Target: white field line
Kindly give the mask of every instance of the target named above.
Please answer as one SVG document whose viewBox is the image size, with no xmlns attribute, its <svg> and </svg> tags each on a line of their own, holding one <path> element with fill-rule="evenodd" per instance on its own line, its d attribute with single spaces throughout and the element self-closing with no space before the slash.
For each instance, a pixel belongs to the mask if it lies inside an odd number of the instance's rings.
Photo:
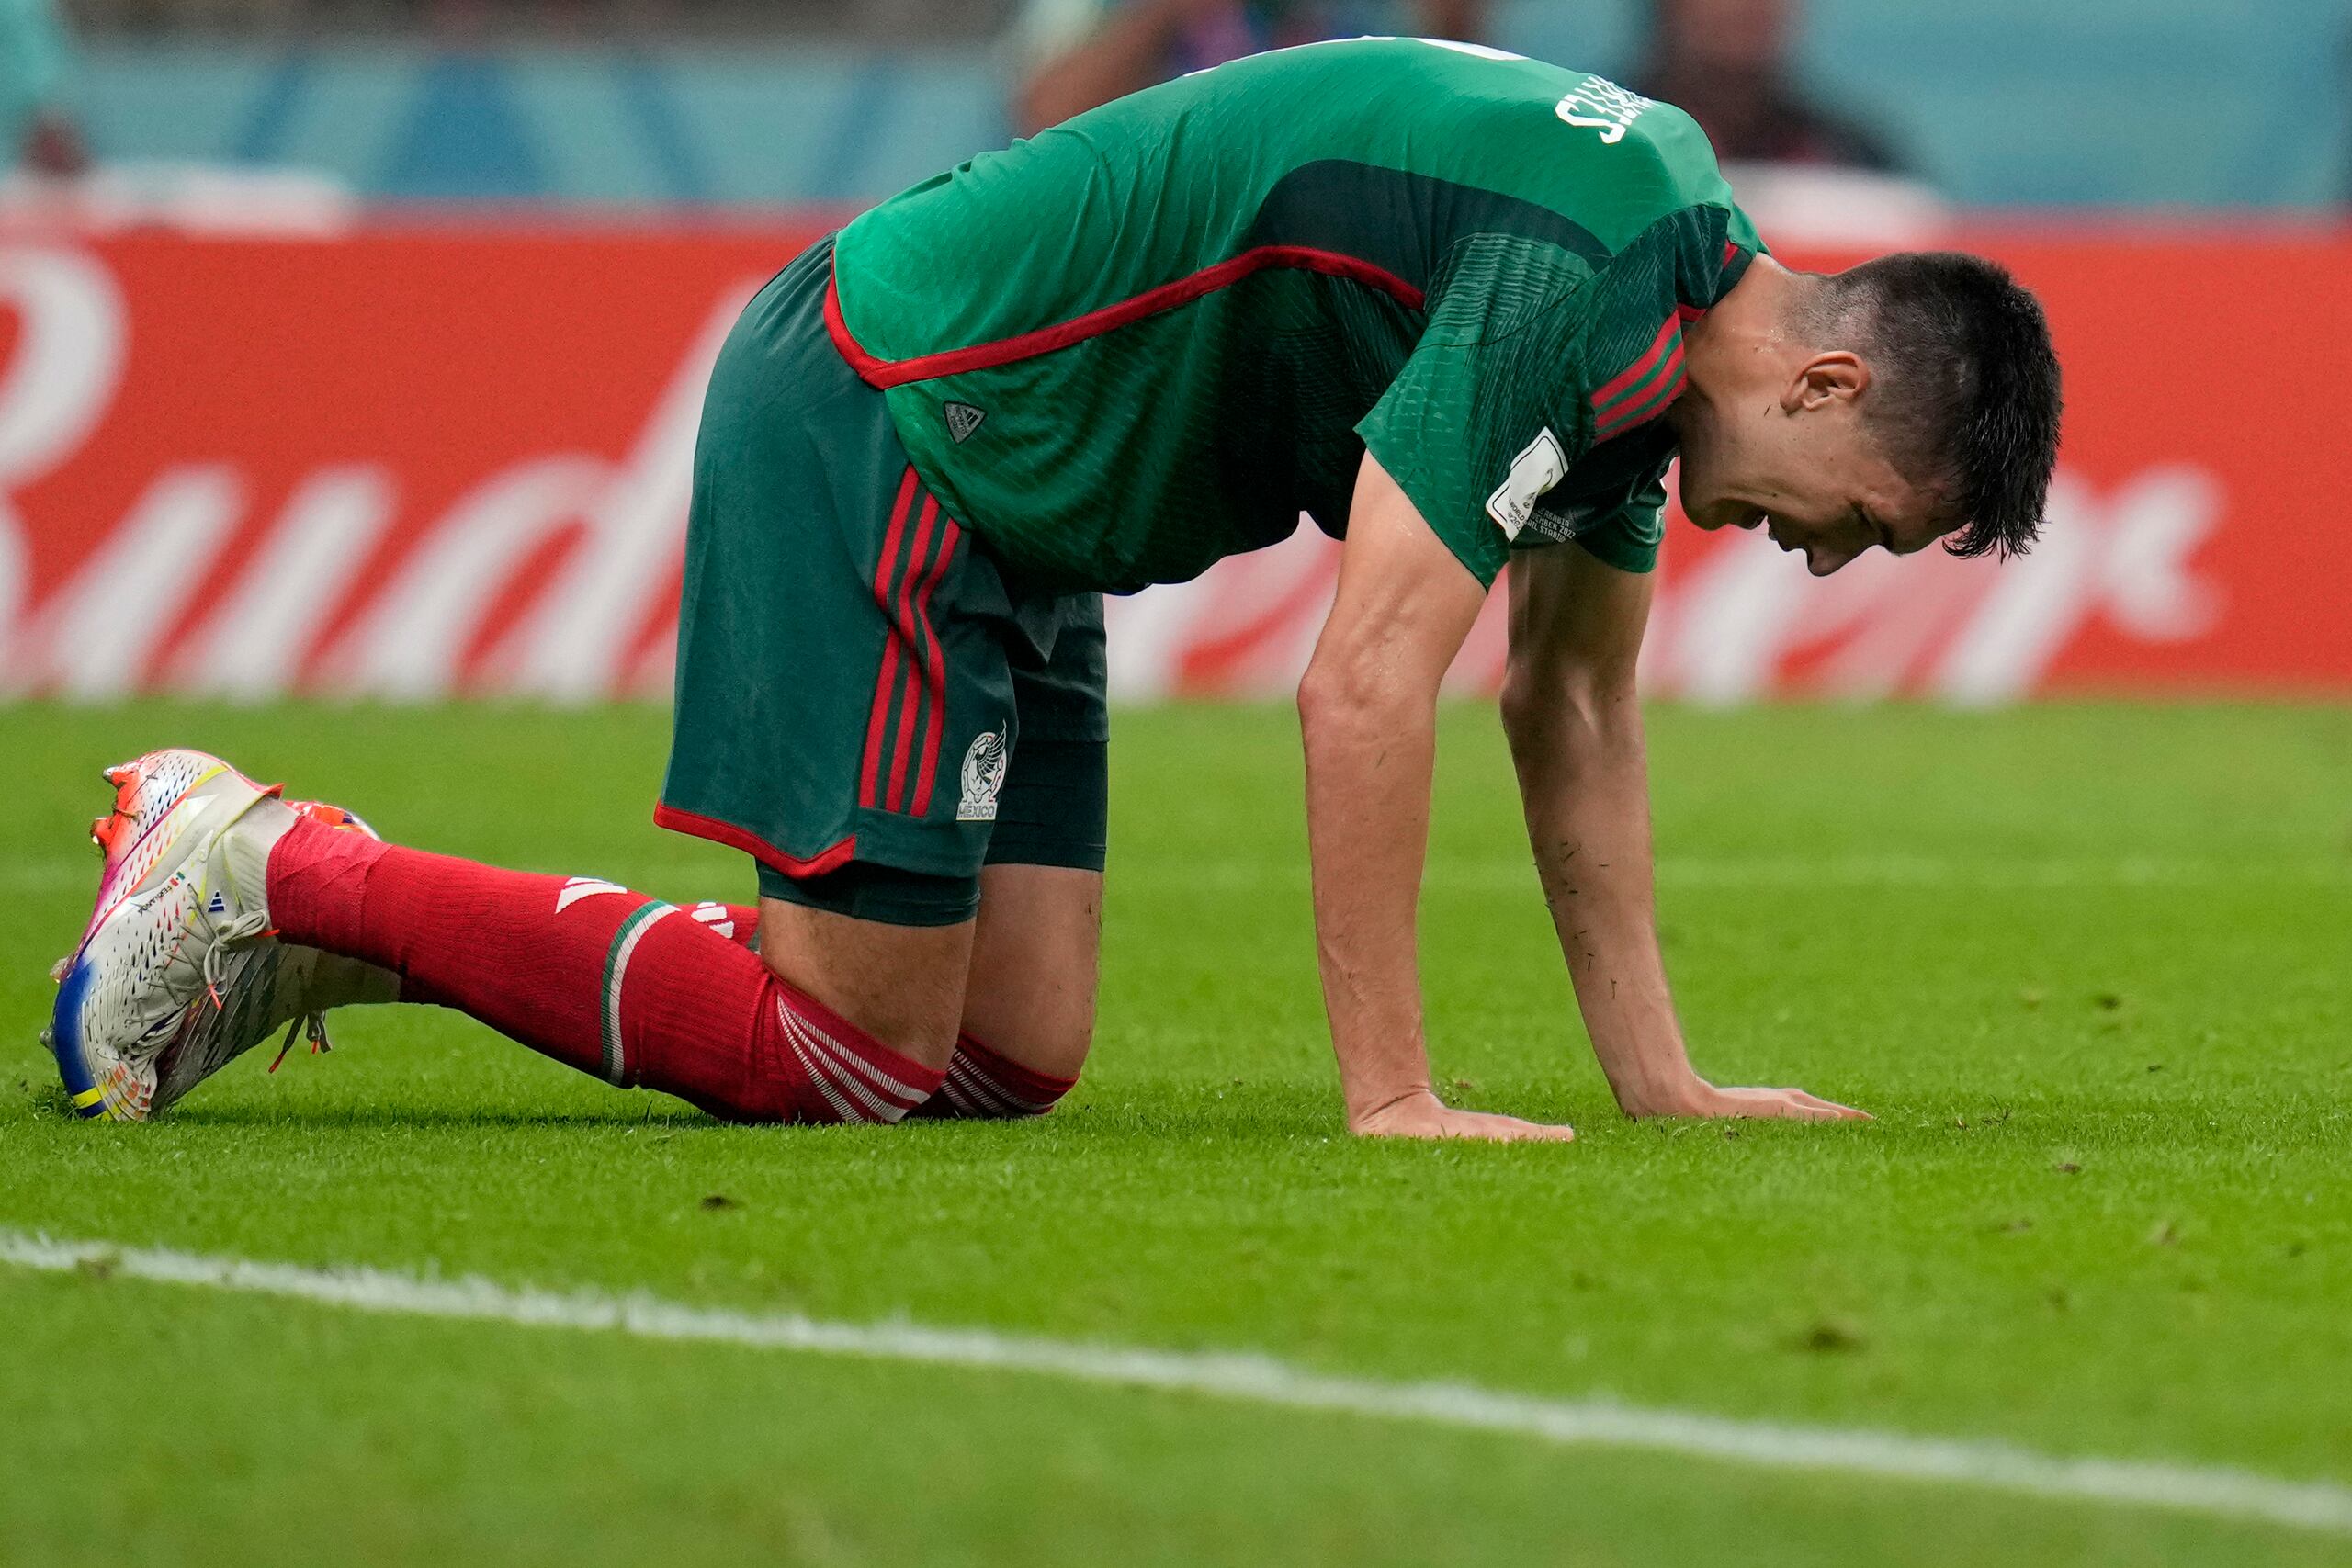
<svg viewBox="0 0 2352 1568">
<path fill-rule="evenodd" d="M 1751 1466 L 1977 1487 L 2053 1500 L 2193 1514 L 2352 1537 L 2352 1488 L 2327 1482 L 2290 1482 L 2231 1469 L 2046 1454 L 2005 1444 L 1744 1420 L 1584 1400 L 1521 1395 L 1456 1383 L 1398 1383 L 1322 1374 L 1262 1356 L 1123 1348 L 893 1322 L 857 1324 L 692 1306 L 649 1296 L 512 1289 L 475 1276 L 446 1280 L 355 1268 L 320 1269 L 0 1232 L 0 1264 L 56 1274 L 88 1269 L 130 1279 L 293 1300 L 366 1312 L 597 1332 L 876 1360 L 1011 1371 L 1087 1383 L 1159 1390 L 1249 1404 L 1503 1434 L 1562 1445 L 1635 1450 Z"/>
<path fill-rule="evenodd" d="M 2352 861 L 2219 862 L 2140 857 L 2108 860 L 1963 860 L 1921 856 L 1667 857 L 1657 864 L 1654 879 L 1661 889 L 2019 889 L 2314 886 L 2352 887 Z M 1297 861 L 1204 861 L 1114 866 L 1113 883 L 1211 892 L 1308 889 L 1310 874 L 1303 857 Z M 1519 863 L 1432 859 L 1426 869 L 1424 885 L 1431 889 L 1473 892 L 1532 890 L 1536 881 L 1532 866 Z"/>
<path fill-rule="evenodd" d="M 1752 857 L 1668 856 L 1657 865 L 1657 882 L 1666 889 L 1951 888 L 1989 890 L 2018 889 L 2309 886 L 2352 887 L 2352 859 L 2238 861 L 2162 858 L 2007 860 L 1894 855 Z M 1216 892 L 1307 888 L 1308 870 L 1303 855 L 1295 860 L 1117 862 L 1111 877 L 1119 885 Z M 95 891 L 98 867 L 94 854 L 0 862 L 0 893 L 27 894 Z M 1435 860 L 1428 865 L 1426 883 L 1432 888 L 1470 892 L 1526 890 L 1534 886 L 1532 869 L 1516 861 Z M 708 873 L 707 863 L 631 863 L 632 874 L 668 885 Z"/>
</svg>

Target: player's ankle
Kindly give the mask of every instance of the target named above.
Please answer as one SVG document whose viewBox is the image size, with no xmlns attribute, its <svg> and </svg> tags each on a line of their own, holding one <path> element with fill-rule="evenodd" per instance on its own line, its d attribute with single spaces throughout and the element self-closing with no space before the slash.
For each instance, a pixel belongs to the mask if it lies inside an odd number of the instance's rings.
<svg viewBox="0 0 2352 1568">
<path fill-rule="evenodd" d="M 275 796 L 258 800 L 227 829 L 221 840 L 221 853 L 231 889 L 245 908 L 268 908 L 269 866 L 277 845 L 300 819 L 293 808 Z"/>
<path fill-rule="evenodd" d="M 251 836 L 236 842 L 239 858 L 231 870 L 241 895 L 265 909 L 270 923 L 286 940 L 338 953 L 350 952 L 364 930 L 362 895 L 369 872 L 391 847 L 367 834 L 340 829 L 278 806 L 284 816 L 265 818 Z"/>
<path fill-rule="evenodd" d="M 361 960 L 311 948 L 299 948 L 298 953 L 309 955 L 299 973 L 299 998 L 305 1010 L 322 1012 L 346 1006 L 388 1004 L 401 1000 L 401 979 L 395 972 Z"/>
</svg>

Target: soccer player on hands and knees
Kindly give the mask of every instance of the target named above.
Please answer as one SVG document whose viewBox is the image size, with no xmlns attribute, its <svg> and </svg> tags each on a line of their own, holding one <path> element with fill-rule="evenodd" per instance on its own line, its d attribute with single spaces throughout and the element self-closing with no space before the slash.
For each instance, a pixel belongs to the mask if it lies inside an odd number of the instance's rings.
<svg viewBox="0 0 2352 1568">
<path fill-rule="evenodd" d="M 1135 95 L 912 188 L 794 261 L 750 304 L 715 366 L 695 463 L 672 760 L 657 821 L 742 849 L 756 862 L 760 905 L 675 908 L 596 878 L 526 875 L 389 845 L 332 807 L 288 806 L 213 758 L 164 751 L 117 770 L 100 902 L 59 994 L 51 1043 L 85 1113 L 144 1117 L 274 1029 L 358 999 L 441 1002 L 610 1082 L 664 1089 L 729 1119 L 820 1122 L 1030 1115 L 1049 1109 L 1078 1075 L 1092 1037 L 1106 785 L 1102 595 L 1182 579 L 1289 534 L 1303 512 L 1345 544 L 1336 600 L 1301 685 L 1317 947 L 1350 1128 L 1369 1134 L 1558 1139 L 1568 1130 L 1447 1107 L 1431 1089 L 1415 948 L 1440 681 L 1508 562 L 1510 656 L 1502 703 L 1535 856 L 1591 1041 L 1626 1113 L 1833 1118 L 1860 1114 L 1795 1089 L 1716 1088 L 1689 1063 L 1657 950 L 1635 660 L 1649 606 L 1668 464 L 1679 453 L 1683 510 L 1701 528 L 1761 527 L 1824 575 L 1868 549 L 2017 552 L 2039 529 L 2058 434 L 2058 371 L 2039 307 L 1996 266 L 1962 255 L 1895 255 L 1826 277 L 1772 262 L 1687 116 L 1594 77 L 1463 45 L 1363 39 L 1260 55 Z"/>
</svg>

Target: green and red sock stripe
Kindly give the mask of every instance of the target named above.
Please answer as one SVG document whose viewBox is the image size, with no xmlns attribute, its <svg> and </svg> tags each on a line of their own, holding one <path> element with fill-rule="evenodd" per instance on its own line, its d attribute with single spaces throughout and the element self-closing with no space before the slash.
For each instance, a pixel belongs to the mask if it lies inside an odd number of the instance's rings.
<svg viewBox="0 0 2352 1568">
<path fill-rule="evenodd" d="M 676 911 L 674 906 L 657 900 L 648 900 L 626 916 L 615 931 L 606 952 L 598 986 L 602 1000 L 599 1010 L 600 1045 L 604 1078 L 617 1087 L 628 1087 L 631 1081 L 626 1062 L 621 1027 L 621 994 L 631 957 L 646 931 L 653 923 Z"/>
</svg>

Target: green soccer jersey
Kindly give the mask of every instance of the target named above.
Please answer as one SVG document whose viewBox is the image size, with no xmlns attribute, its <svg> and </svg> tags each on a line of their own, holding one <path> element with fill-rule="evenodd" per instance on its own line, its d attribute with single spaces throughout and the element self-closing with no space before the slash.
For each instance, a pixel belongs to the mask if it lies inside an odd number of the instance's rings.
<svg viewBox="0 0 2352 1568">
<path fill-rule="evenodd" d="M 1655 563 L 1671 434 L 1659 415 L 1682 386 L 1681 328 L 1729 290 L 1761 245 L 1690 118 L 1599 78 L 1487 50 L 1413 39 L 1354 39 L 1261 54 L 1134 95 L 922 184 L 857 219 L 839 236 L 829 321 L 838 346 L 866 382 L 886 389 L 894 423 L 921 478 L 1012 572 L 1046 588 L 1122 591 L 1193 577 L 1217 559 L 1285 537 L 1303 511 L 1340 536 L 1367 447 L 1467 569 L 1489 584 L 1512 549 L 1573 539 L 1612 566 L 1644 571 Z"/>
</svg>

